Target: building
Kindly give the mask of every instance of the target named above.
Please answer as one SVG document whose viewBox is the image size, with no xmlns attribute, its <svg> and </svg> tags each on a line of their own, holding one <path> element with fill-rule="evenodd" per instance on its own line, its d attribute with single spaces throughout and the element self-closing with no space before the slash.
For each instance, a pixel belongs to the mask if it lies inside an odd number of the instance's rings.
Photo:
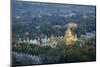
<svg viewBox="0 0 100 67">
<path fill-rule="evenodd" d="M 57 43 L 57 38 L 56 38 L 52 35 L 51 34 L 50 40 L 50 44 L 52 48 L 56 47 L 56 46 L 58 42 Z"/>
</svg>

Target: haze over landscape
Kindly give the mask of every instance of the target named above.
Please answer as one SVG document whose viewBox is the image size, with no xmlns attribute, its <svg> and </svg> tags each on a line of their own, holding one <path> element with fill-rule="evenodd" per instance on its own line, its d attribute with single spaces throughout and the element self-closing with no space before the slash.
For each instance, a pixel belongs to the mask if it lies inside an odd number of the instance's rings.
<svg viewBox="0 0 100 67">
<path fill-rule="evenodd" d="M 82 5 L 66 4 L 48 3 L 37 2 L 33 2 L 19 1 L 13 0 L 12 15 L 12 49 L 13 61 L 13 65 L 20 65 L 39 64 L 48 64 L 61 63 L 78 62 L 91 61 L 95 61 L 96 59 L 96 7 L 91 5 Z"/>
</svg>

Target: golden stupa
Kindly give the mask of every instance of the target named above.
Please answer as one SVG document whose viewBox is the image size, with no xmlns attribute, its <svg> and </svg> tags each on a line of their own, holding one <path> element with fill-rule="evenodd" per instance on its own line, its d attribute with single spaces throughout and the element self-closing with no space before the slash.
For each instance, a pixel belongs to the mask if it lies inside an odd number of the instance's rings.
<svg viewBox="0 0 100 67">
<path fill-rule="evenodd" d="M 76 27 L 76 24 L 72 22 L 69 22 L 67 28 L 66 32 L 65 33 L 65 38 L 64 36 L 65 40 L 65 42 L 67 45 L 71 45 L 78 39 L 72 34 L 71 27 L 72 29 L 75 25 Z"/>
</svg>

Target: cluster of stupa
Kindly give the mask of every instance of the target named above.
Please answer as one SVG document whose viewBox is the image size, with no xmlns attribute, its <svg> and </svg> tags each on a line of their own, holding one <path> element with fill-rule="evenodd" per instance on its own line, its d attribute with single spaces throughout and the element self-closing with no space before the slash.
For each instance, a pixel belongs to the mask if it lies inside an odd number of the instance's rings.
<svg viewBox="0 0 100 67">
<path fill-rule="evenodd" d="M 52 48 L 56 47 L 60 40 L 61 41 L 65 42 L 66 45 L 73 45 L 74 42 L 77 41 L 77 37 L 73 34 L 72 29 L 72 28 L 77 27 L 77 24 L 73 23 L 74 22 L 69 22 L 67 25 L 67 30 L 65 31 L 65 35 L 63 36 L 56 37 L 53 35 L 50 36 L 52 37 L 46 38 L 48 37 L 44 38 L 40 38 L 32 40 L 33 39 L 29 40 L 28 36 L 27 39 L 22 41 L 20 38 L 18 42 L 21 43 L 27 43 L 25 42 L 32 44 L 34 44 L 42 46 L 51 46 Z M 25 34 L 28 35 L 28 33 Z"/>
<path fill-rule="evenodd" d="M 62 36 L 56 37 L 52 35 L 51 36 L 47 38 L 48 37 L 34 39 L 29 39 L 29 37 L 26 37 L 26 39 L 19 38 L 18 41 L 19 44 L 24 43 L 33 44 L 41 46 L 49 46 L 53 48 L 56 47 L 57 43 L 58 45 L 58 39 L 62 39 L 64 37 Z"/>
</svg>

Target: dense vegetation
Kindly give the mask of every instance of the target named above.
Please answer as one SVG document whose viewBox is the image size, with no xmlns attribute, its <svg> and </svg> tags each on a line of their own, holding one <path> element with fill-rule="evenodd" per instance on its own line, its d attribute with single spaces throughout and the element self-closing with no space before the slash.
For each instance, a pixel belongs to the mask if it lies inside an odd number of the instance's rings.
<svg viewBox="0 0 100 67">
<path fill-rule="evenodd" d="M 95 10 L 95 6 L 87 6 L 77 5 L 73 5 L 73 6 L 69 4 L 68 5 L 62 4 L 52 4 L 38 3 L 26 2 L 22 2 L 16 1 L 18 2 L 14 2 L 14 6 L 13 9 L 14 7 L 12 22 L 12 28 L 13 34 L 17 34 L 18 35 L 23 36 L 23 35 L 26 31 L 30 33 L 30 37 L 35 36 L 36 33 L 38 37 L 40 35 L 44 35 L 51 36 L 49 35 L 54 34 L 58 36 L 63 36 L 65 34 L 66 26 L 70 20 L 71 21 L 72 21 L 76 23 L 77 25 L 78 23 L 78 31 L 75 31 L 75 34 L 85 34 L 87 32 L 91 32 L 95 31 L 96 19 L 95 14 L 96 16 Z M 84 16 L 84 15 L 86 15 L 85 19 Z M 70 15 L 72 14 L 74 13 L 74 15 Z"/>
<path fill-rule="evenodd" d="M 72 46 L 68 46 L 64 44 L 59 43 L 56 48 L 52 48 L 49 46 L 44 46 L 44 47 L 33 44 L 24 43 L 19 45 L 16 49 L 16 47 L 13 47 L 13 51 L 20 53 L 23 53 L 35 55 L 41 57 L 42 61 L 42 64 L 48 63 L 46 64 L 51 63 L 58 63 L 73 62 L 78 62 L 85 61 L 83 62 L 88 61 L 95 61 L 96 59 L 96 48 L 95 43 L 93 45 L 93 42 L 95 42 L 95 38 L 94 40 L 93 38 L 91 42 L 91 40 L 87 42 L 82 46 L 80 46 L 78 42 L 74 43 Z M 12 59 L 15 61 L 15 62 L 12 63 L 15 64 L 21 64 L 22 62 L 20 62 L 23 61 L 23 62 L 23 66 L 24 65 L 26 64 L 24 62 L 28 62 L 26 63 L 28 64 L 32 64 L 28 61 L 26 60 L 31 60 L 30 61 L 32 60 L 29 58 L 25 59 L 27 58 L 22 58 L 24 59 L 22 60 L 18 62 L 20 63 L 16 63 L 16 61 L 14 60 L 17 59 L 16 57 L 15 59 Z M 25 60 L 26 61 L 24 61 L 23 60 Z"/>
</svg>

